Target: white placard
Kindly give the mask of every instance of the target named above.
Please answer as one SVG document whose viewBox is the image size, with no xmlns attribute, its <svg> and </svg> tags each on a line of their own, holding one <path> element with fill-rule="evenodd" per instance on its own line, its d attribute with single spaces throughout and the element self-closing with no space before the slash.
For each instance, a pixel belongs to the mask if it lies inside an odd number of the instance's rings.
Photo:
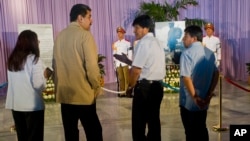
<svg viewBox="0 0 250 141">
<path fill-rule="evenodd" d="M 164 44 L 164 49 L 166 57 L 166 63 L 171 63 L 172 61 L 173 56 L 175 52 L 181 52 L 184 48 L 182 41 L 183 35 L 184 37 L 185 21 L 172 21 L 170 22 L 156 22 L 155 25 L 155 35 L 158 40 L 160 40 L 161 43 Z"/>
<path fill-rule="evenodd" d="M 18 24 L 18 33 L 20 33 L 25 30 L 29 30 L 27 29 L 34 31 L 37 35 L 40 42 L 39 46 L 40 52 L 40 56 L 42 60 L 47 67 L 52 67 L 52 63 L 53 47 L 54 42 L 53 37 L 52 25 L 50 24 Z"/>
</svg>

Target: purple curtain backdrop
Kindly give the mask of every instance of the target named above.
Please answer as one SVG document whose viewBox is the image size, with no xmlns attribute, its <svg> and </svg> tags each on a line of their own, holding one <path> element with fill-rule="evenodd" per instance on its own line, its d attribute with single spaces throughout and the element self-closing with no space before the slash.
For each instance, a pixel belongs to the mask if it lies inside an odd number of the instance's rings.
<svg viewBox="0 0 250 141">
<path fill-rule="evenodd" d="M 92 10 L 93 23 L 91 30 L 95 38 L 99 48 L 99 52 L 107 57 L 104 63 L 106 71 L 105 82 L 113 82 L 116 80 L 114 71 L 111 44 L 117 39 L 115 30 L 117 26 L 122 26 L 127 30 L 126 39 L 133 42 L 134 38 L 133 29 L 131 25 L 138 7 L 141 2 L 151 2 L 152 0 L 0 0 L 0 63 L 0 84 L 7 81 L 6 74 L 6 61 L 14 46 L 18 35 L 17 30 L 17 24 L 52 24 L 53 28 L 54 40 L 58 33 L 69 24 L 69 14 L 71 6 L 77 3 L 83 3 L 89 5 Z M 179 20 L 183 20 L 185 17 L 190 18 L 201 18 L 214 23 L 216 35 L 220 37 L 222 44 L 222 73 L 226 76 L 232 79 L 246 81 L 247 77 L 245 62 L 250 62 L 250 49 L 248 46 L 250 42 L 249 38 L 250 28 L 248 25 L 250 18 L 247 14 L 250 13 L 250 9 L 248 7 L 250 4 L 250 0 L 197 0 L 200 3 L 197 7 L 189 6 L 187 10 L 181 10 L 180 13 Z M 154 0 L 156 2 L 165 2 L 165 0 Z M 176 0 L 166 0 L 167 2 L 171 3 Z"/>
</svg>

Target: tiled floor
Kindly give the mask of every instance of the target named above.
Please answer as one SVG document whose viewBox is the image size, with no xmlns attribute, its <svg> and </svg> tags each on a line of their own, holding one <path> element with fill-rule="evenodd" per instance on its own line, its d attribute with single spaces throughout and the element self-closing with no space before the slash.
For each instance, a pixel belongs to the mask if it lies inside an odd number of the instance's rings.
<svg viewBox="0 0 250 141">
<path fill-rule="evenodd" d="M 106 92 L 97 99 L 97 111 L 102 125 L 104 141 L 131 141 L 131 108 L 132 98 L 118 98 L 115 94 Z M 250 94 L 224 81 L 222 82 L 222 127 L 229 127 L 230 124 L 250 124 Z M 178 94 L 165 94 L 161 106 L 161 114 L 162 136 L 162 141 L 184 141 L 185 139 L 184 131 L 179 114 L 178 99 Z M 54 103 L 46 103 L 45 122 L 45 141 L 64 141 L 63 130 L 60 112 L 60 104 Z M 213 126 L 218 125 L 219 121 L 219 104 L 218 87 L 216 91 L 217 95 L 212 99 L 208 114 L 207 124 L 209 132 L 210 141 L 229 141 L 229 131 L 217 132 L 213 131 Z M 15 132 L 10 132 L 10 126 L 13 125 L 13 119 L 9 110 L 4 109 L 6 88 L 0 90 L 0 141 L 17 141 Z M 84 132 L 79 124 L 80 136 L 80 141 L 86 141 Z M 106 84 L 105 88 L 116 90 L 116 84 Z M 246 83 L 237 82 L 248 89 L 250 88 Z"/>
</svg>

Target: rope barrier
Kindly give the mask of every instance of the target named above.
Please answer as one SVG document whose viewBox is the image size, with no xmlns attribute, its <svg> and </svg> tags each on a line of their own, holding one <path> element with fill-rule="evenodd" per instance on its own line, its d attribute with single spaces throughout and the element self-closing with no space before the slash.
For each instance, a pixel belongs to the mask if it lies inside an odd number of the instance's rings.
<svg viewBox="0 0 250 141">
<path fill-rule="evenodd" d="M 127 92 L 125 91 L 116 91 L 108 89 L 107 88 L 101 87 L 103 90 L 111 93 L 122 94 Z M 174 92 L 179 92 L 179 89 L 172 86 L 166 83 L 162 82 L 162 84 L 164 87 L 172 89 Z M 6 82 L 2 84 L 1 83 L 0 88 L 2 88 L 6 87 L 8 83 Z"/>
<path fill-rule="evenodd" d="M 162 86 L 168 88 L 172 89 L 174 92 L 179 92 L 179 88 L 174 87 L 162 81 Z"/>
<path fill-rule="evenodd" d="M 1 89 L 7 86 L 8 83 L 6 82 L 2 84 L 0 84 L 0 89 Z"/>
<path fill-rule="evenodd" d="M 228 78 L 224 77 L 225 80 L 231 84 L 232 84 L 237 87 L 245 91 L 250 92 L 250 90 L 245 88 L 234 82 Z M 179 92 L 179 88 L 174 87 L 162 81 L 162 86 L 164 86 L 164 87 L 172 89 L 174 92 Z M 108 92 L 120 94 L 126 93 L 126 91 L 116 91 L 107 89 L 103 87 L 102 88 L 103 90 Z M 7 86 L 8 83 L 6 82 L 1 84 L 0 85 L 0 89 L 1 89 Z"/>
<path fill-rule="evenodd" d="M 103 87 L 101 87 L 103 90 L 111 93 L 122 94 L 127 92 L 125 91 L 116 91 L 107 89 Z"/>
<path fill-rule="evenodd" d="M 250 90 L 247 89 L 234 82 L 228 78 L 224 77 L 225 80 L 231 84 L 232 84 L 237 87 L 245 91 L 250 92 Z"/>
<path fill-rule="evenodd" d="M 179 88 L 174 87 L 162 81 L 163 82 L 161 82 L 163 87 L 169 88 L 175 92 L 179 92 Z M 104 91 L 112 93 L 121 94 L 126 93 L 126 91 L 116 91 L 112 90 L 102 87 L 101 87 Z"/>
</svg>

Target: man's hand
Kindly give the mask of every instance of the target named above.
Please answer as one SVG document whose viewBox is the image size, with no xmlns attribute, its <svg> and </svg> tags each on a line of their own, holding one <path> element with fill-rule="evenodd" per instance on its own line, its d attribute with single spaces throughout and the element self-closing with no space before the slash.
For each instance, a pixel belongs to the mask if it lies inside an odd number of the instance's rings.
<svg viewBox="0 0 250 141">
<path fill-rule="evenodd" d="M 48 79 L 53 75 L 53 70 L 51 70 L 51 69 L 47 67 L 44 71 L 44 76 L 47 80 Z"/>
<path fill-rule="evenodd" d="M 206 100 L 201 99 L 199 96 L 195 96 L 194 98 L 193 96 L 193 99 L 195 103 L 201 110 L 206 108 L 208 104 Z"/>
<path fill-rule="evenodd" d="M 104 94 L 103 93 L 103 89 L 102 91 L 101 87 L 98 88 L 94 91 L 95 99 L 100 95 Z"/>
<path fill-rule="evenodd" d="M 129 97 L 134 97 L 132 95 L 133 91 L 133 87 L 129 87 L 126 91 L 126 96 Z"/>
<path fill-rule="evenodd" d="M 116 59 L 131 66 L 132 65 L 132 61 L 128 58 L 126 54 L 122 53 L 122 55 L 116 54 L 113 55 Z"/>
<path fill-rule="evenodd" d="M 115 52 L 117 50 L 117 46 L 116 48 L 113 42 L 112 47 L 112 48 Z"/>
</svg>

